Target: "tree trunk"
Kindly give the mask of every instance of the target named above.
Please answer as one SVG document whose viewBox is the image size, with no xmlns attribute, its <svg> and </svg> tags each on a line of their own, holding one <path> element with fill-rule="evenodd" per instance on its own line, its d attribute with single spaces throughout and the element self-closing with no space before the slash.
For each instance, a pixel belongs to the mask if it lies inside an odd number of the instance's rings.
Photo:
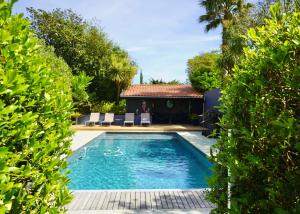
<svg viewBox="0 0 300 214">
<path fill-rule="evenodd" d="M 117 93 L 116 102 L 117 106 L 119 104 L 120 94 L 120 83 L 117 83 L 116 85 L 117 89 Z"/>
<path fill-rule="evenodd" d="M 223 55 L 226 55 L 226 52 L 228 52 L 228 33 L 230 25 L 232 20 L 231 15 L 229 11 L 231 10 L 227 9 L 224 12 L 224 17 L 222 21 L 222 41 L 221 50 Z M 224 79 L 226 79 L 226 77 L 229 73 L 231 69 L 229 65 L 223 62 L 224 74 Z"/>
<path fill-rule="evenodd" d="M 228 30 L 227 26 L 224 26 L 223 24 L 222 39 L 221 50 L 224 58 L 224 55 L 225 57 L 227 50 L 228 52 L 228 42 L 226 37 L 227 37 Z M 229 68 L 225 61 L 222 62 L 223 65 L 224 73 L 223 72 L 224 80 L 225 78 L 229 73 Z"/>
</svg>

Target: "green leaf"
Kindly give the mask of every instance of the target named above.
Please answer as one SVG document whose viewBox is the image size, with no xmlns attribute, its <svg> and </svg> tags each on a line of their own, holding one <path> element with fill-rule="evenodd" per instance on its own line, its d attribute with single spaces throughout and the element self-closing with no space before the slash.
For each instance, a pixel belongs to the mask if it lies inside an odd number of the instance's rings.
<svg viewBox="0 0 300 214">
<path fill-rule="evenodd" d="M 275 211 L 276 214 L 288 214 L 290 213 L 285 210 L 281 208 L 276 208 Z"/>
</svg>

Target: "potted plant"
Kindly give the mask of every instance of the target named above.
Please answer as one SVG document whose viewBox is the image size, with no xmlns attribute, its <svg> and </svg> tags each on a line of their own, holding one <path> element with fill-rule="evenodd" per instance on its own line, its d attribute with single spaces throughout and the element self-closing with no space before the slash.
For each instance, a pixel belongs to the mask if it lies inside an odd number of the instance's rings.
<svg viewBox="0 0 300 214">
<path fill-rule="evenodd" d="M 73 112 L 72 117 L 76 119 L 75 120 L 76 126 L 78 123 L 78 118 L 82 115 L 78 112 Z"/>
<path fill-rule="evenodd" d="M 189 115 L 190 120 L 192 125 L 196 126 L 199 125 L 199 116 L 196 114 L 193 113 Z"/>
</svg>

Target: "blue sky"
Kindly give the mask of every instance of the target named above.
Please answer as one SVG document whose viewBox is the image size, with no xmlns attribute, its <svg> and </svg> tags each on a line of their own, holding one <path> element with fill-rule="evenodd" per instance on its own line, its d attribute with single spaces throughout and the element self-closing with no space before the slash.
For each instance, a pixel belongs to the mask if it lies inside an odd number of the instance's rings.
<svg viewBox="0 0 300 214">
<path fill-rule="evenodd" d="M 219 49 L 221 41 L 220 28 L 208 33 L 204 32 L 204 24 L 198 24 L 197 18 L 205 12 L 199 5 L 198 0 L 128 0 L 26 0 L 18 0 L 13 11 L 18 13 L 22 12 L 26 14 L 26 7 L 31 7 L 43 9 L 48 11 L 57 8 L 67 9 L 70 8 L 81 15 L 88 20 L 97 19 L 103 29 L 108 35 L 108 37 L 128 51 L 131 57 L 136 61 L 144 76 L 144 80 L 147 81 L 151 78 L 167 80 L 171 80 L 176 79 L 182 81 L 186 81 L 187 77 L 186 72 L 186 63 L 188 59 L 200 53 L 206 52 Z M 134 83 L 139 83 L 139 74 L 134 79 Z"/>
</svg>

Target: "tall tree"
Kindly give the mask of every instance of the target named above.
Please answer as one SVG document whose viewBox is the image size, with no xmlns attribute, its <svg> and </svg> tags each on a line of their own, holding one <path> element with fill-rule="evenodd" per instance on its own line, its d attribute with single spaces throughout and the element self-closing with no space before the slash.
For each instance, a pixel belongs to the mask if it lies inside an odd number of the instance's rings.
<svg viewBox="0 0 300 214">
<path fill-rule="evenodd" d="M 40 40 L 39 43 L 40 43 L 41 51 L 43 55 L 44 61 L 48 63 L 52 66 L 53 73 L 56 74 L 57 79 L 56 79 L 55 83 L 62 82 L 64 83 L 59 86 L 63 89 L 62 90 L 66 88 L 71 88 L 72 92 L 73 104 L 77 111 L 81 111 L 82 107 L 89 104 L 89 96 L 87 92 L 87 88 L 92 78 L 88 76 L 86 76 L 83 72 L 78 75 L 76 75 L 72 74 L 72 72 L 70 68 L 64 60 L 63 58 L 57 57 L 54 51 L 53 47 L 47 46 L 46 46 L 44 41 Z"/>
<path fill-rule="evenodd" d="M 151 84 L 164 84 L 175 85 L 182 84 L 180 81 L 175 79 L 170 81 L 165 81 L 162 79 L 158 80 L 160 79 L 157 79 L 151 78 L 149 82 Z"/>
<path fill-rule="evenodd" d="M 141 69 L 140 74 L 140 84 L 143 84 L 143 74 Z"/>
<path fill-rule="evenodd" d="M 218 66 L 218 59 L 220 58 L 220 54 L 219 54 L 215 52 L 210 52 L 212 53 L 207 53 L 193 57 L 193 58 L 188 60 L 187 65 L 187 72 L 189 80 L 194 88 L 200 91 L 204 91 L 220 87 L 221 83 L 221 72 L 219 67 Z"/>
<path fill-rule="evenodd" d="M 222 27 L 222 42 L 221 47 L 222 53 L 228 51 L 228 39 L 229 29 L 235 17 L 237 17 L 244 13 L 248 11 L 251 6 L 251 4 L 243 2 L 245 0 L 200 0 L 200 5 L 205 8 L 206 14 L 199 16 L 199 22 L 203 22 L 207 23 L 205 30 L 208 32 L 220 26 Z M 222 68 L 228 73 L 230 69 L 231 71 L 231 67 L 225 64 Z"/>
<path fill-rule="evenodd" d="M 255 7 L 250 4 L 246 4 L 240 7 L 240 12 L 233 16 L 228 28 L 226 32 L 226 40 L 227 44 L 226 48 L 222 50 L 222 56 L 220 59 L 219 63 L 222 68 L 226 68 L 226 70 L 230 75 L 225 76 L 224 80 L 227 80 L 227 82 L 231 79 L 233 72 L 232 68 L 240 63 L 244 54 L 244 48 L 248 45 L 246 40 L 244 39 L 244 35 L 246 35 L 249 28 L 251 28 L 264 25 L 266 18 L 271 18 L 270 10 L 270 6 L 277 2 L 280 2 L 282 6 L 282 12 L 285 13 L 299 10 L 300 2 L 299 0 L 266 0 L 264 1 L 259 1 Z"/>
<path fill-rule="evenodd" d="M 123 53 L 113 54 L 111 56 L 111 69 L 110 76 L 111 80 L 115 83 L 116 91 L 116 103 L 119 104 L 120 92 L 123 85 L 123 89 L 124 88 L 129 85 L 124 85 L 125 83 L 129 84 L 128 80 L 130 80 L 133 78 L 137 71 L 137 67 L 133 64 L 132 64 L 128 58 L 128 54 L 127 56 L 123 51 Z"/>
<path fill-rule="evenodd" d="M 115 68 L 112 64 L 112 55 L 122 52 L 127 54 L 126 60 L 128 64 L 133 66 L 133 62 L 125 51 L 108 39 L 106 34 L 96 24 L 91 24 L 83 19 L 83 18 L 71 10 L 64 10 L 56 9 L 51 12 L 29 8 L 30 17 L 32 21 L 32 28 L 40 38 L 44 39 L 47 45 L 54 46 L 56 54 L 65 60 L 72 70 L 73 74 L 79 74 L 83 72 L 87 75 L 93 78 L 88 88 L 92 98 L 98 102 L 102 100 L 116 101 L 118 98 L 117 90 L 121 91 L 123 87 L 125 87 L 132 82 L 133 75 L 128 75 L 131 79 L 127 78 L 123 78 L 120 83 L 120 89 L 115 88 L 115 82 L 112 78 Z"/>
<path fill-rule="evenodd" d="M 282 6 L 282 11 L 286 13 L 287 12 L 295 11 L 299 11 L 300 7 L 300 0 L 259 0 L 256 5 L 256 9 L 254 13 L 254 18 L 257 25 L 261 25 L 265 24 L 265 22 L 266 18 L 270 18 L 271 17 L 270 10 L 270 6 L 278 2 L 280 2 Z"/>
</svg>

